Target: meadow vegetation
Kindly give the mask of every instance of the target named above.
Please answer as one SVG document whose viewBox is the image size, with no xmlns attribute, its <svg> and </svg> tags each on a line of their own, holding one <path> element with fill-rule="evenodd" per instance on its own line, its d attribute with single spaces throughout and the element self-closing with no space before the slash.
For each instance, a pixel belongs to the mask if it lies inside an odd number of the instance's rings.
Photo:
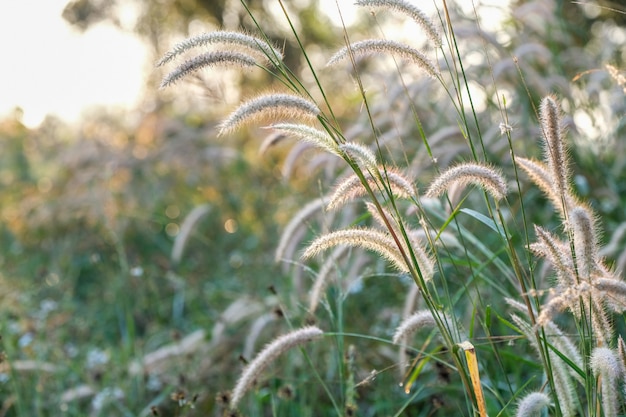
<svg viewBox="0 0 626 417">
<path fill-rule="evenodd" d="M 305 43 L 288 2 L 276 1 L 276 14 L 262 18 L 243 1 L 247 31 L 221 27 L 171 43 L 157 63 L 163 94 L 173 97 L 210 90 L 211 117 L 191 108 L 182 116 L 148 114 L 126 127 L 114 115 L 94 117 L 79 132 L 80 142 L 51 119 L 37 131 L 27 131 L 15 118 L 0 125 L 6 143 L 0 179 L 8 191 L 2 209 L 1 308 L 0 416 L 65 415 L 432 416 L 618 416 L 626 413 L 626 322 L 626 209 L 624 29 L 620 10 L 600 20 L 610 9 L 575 4 L 566 9 L 557 1 L 512 2 L 495 27 L 483 7 L 437 2 L 426 10 L 412 0 L 362 0 L 336 6 L 360 11 L 359 25 L 328 26 L 336 47 L 324 49 Z M 241 78 L 242 90 L 215 97 L 220 85 Z M 288 44 L 302 48 L 283 48 L 276 40 L 276 27 L 282 27 Z"/>
</svg>

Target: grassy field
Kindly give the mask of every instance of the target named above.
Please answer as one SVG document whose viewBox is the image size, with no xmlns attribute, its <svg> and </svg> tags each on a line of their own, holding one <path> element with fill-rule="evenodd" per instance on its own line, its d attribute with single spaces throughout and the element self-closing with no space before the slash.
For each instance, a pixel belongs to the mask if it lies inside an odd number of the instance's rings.
<svg viewBox="0 0 626 417">
<path fill-rule="evenodd" d="M 502 23 L 495 26 L 487 7 L 465 9 L 442 2 L 427 12 L 404 0 L 358 0 L 355 5 L 369 29 L 328 28 L 337 38 L 337 50 L 301 49 L 307 66 L 296 72 L 284 63 L 281 47 L 268 42 L 274 22 L 256 22 L 257 34 L 218 30 L 180 41 L 158 63 L 164 94 L 188 94 L 181 84 L 208 89 L 237 75 L 244 78 L 241 102 L 214 102 L 218 121 L 194 109 L 183 115 L 148 113 L 133 121 L 112 113 L 89 119 L 78 133 L 50 120 L 37 130 L 24 129 L 17 116 L 0 124 L 4 146 L 0 175 L 3 191 L 0 273 L 0 416 L 178 416 L 237 415 L 260 416 L 451 416 L 617 416 L 626 413 L 626 345 L 624 341 L 626 237 L 625 93 L 623 29 L 613 18 L 595 19 L 609 9 L 532 0 L 501 10 Z M 279 26 L 298 41 L 298 29 L 285 2 L 278 1 Z"/>
</svg>

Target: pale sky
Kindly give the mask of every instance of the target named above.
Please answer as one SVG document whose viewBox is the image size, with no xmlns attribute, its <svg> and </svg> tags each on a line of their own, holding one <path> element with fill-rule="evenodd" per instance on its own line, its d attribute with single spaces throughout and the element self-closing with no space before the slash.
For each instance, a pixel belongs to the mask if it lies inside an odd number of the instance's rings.
<svg viewBox="0 0 626 417">
<path fill-rule="evenodd" d="M 49 112 L 69 122 L 77 121 L 82 110 L 89 105 L 119 105 L 132 108 L 139 98 L 144 85 L 143 74 L 150 66 L 141 43 L 136 37 L 121 32 L 114 27 L 100 24 L 82 34 L 72 28 L 62 19 L 61 14 L 68 0 L 23 0 L 9 1 L 0 1 L 0 49 L 3 54 L 0 66 L 0 118 L 11 112 L 17 105 L 24 110 L 23 122 L 31 127 L 37 126 Z"/>
<path fill-rule="evenodd" d="M 84 109 L 94 105 L 105 106 L 120 106 L 131 109 L 137 104 L 145 84 L 143 80 L 145 72 L 153 69 L 140 40 L 130 33 L 125 33 L 110 25 L 99 24 L 82 33 L 69 26 L 61 17 L 62 10 L 69 0 L 0 0 L 0 50 L 4 55 L 0 61 L 0 119 L 18 106 L 24 111 L 23 122 L 30 127 L 36 127 L 49 112 L 68 122 L 78 121 Z M 323 0 L 325 10 L 334 21 L 338 21 L 335 0 Z M 349 7 L 340 0 L 345 21 L 350 22 L 355 16 L 356 8 L 349 2 Z M 121 12 L 120 17 L 132 21 L 134 17 L 128 1 Z M 490 3 L 484 0 L 480 3 Z"/>
</svg>

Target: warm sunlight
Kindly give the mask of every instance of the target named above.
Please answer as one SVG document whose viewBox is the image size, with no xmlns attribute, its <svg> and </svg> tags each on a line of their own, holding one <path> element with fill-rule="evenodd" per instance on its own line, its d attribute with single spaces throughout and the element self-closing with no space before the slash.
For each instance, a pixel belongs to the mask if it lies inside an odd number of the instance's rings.
<svg viewBox="0 0 626 417">
<path fill-rule="evenodd" d="M 47 114 L 51 113 L 67 121 L 76 121 L 85 108 L 92 105 L 122 106 L 131 109 L 141 94 L 143 72 L 148 66 L 145 51 L 137 37 L 131 33 L 124 33 L 108 24 L 97 24 L 82 34 L 68 25 L 60 15 L 68 0 L 24 1 L 0 3 L 0 44 L 5 56 L 5 64 L 0 71 L 0 115 L 5 115 L 18 106 L 23 110 L 23 122 L 30 127 L 37 126 Z"/>
</svg>

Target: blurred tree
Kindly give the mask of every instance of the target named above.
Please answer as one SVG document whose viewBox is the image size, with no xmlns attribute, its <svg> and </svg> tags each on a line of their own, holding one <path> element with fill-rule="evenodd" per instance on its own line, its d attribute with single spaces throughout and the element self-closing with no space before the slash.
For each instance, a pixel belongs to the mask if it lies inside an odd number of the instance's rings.
<svg viewBox="0 0 626 417">
<path fill-rule="evenodd" d="M 64 19 L 77 28 L 84 30 L 99 22 L 109 22 L 138 34 L 148 42 L 155 57 L 160 55 L 171 46 L 171 36 L 188 36 L 191 24 L 200 21 L 207 25 L 207 30 L 218 28 L 228 30 L 242 29 L 253 32 L 257 30 L 240 0 L 135 0 L 131 1 L 109 0 L 73 0 L 68 3 L 63 12 Z M 307 0 L 286 3 L 290 17 L 298 29 L 298 34 L 304 45 L 316 44 L 324 46 L 334 45 L 341 35 L 333 34 L 331 21 L 320 9 L 319 0 Z M 263 24 L 267 36 L 276 44 L 285 48 L 286 63 L 291 69 L 296 71 L 300 68 L 302 56 L 298 51 L 299 47 L 292 36 L 287 36 L 289 29 L 280 9 L 269 4 L 268 0 L 249 0 L 245 3 L 259 22 L 285 22 L 285 25 L 275 24 Z M 123 27 L 120 18 L 124 8 L 137 8 L 138 16 L 133 27 Z"/>
</svg>

